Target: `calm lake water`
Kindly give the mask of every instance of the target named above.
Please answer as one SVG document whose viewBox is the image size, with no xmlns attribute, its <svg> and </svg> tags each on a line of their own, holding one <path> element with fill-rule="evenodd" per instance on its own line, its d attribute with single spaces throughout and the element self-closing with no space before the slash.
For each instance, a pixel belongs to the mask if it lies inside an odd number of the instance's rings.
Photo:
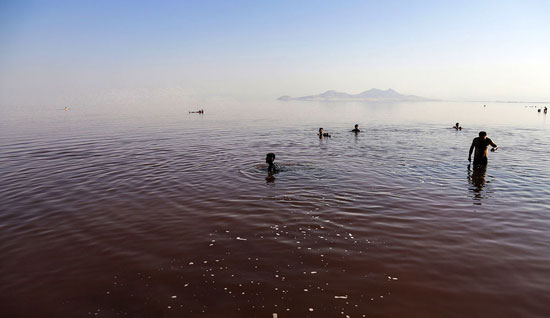
<svg viewBox="0 0 550 318">
<path fill-rule="evenodd" d="M 0 118 L 0 317 L 275 317 L 391 317 L 550 317 L 550 117 L 522 104 L 472 103 L 335 103 L 261 101 L 257 103 L 224 102 L 195 105 L 151 105 L 147 107 L 71 107 L 1 108 Z M 500 150 L 490 154 L 486 170 L 471 169 L 467 160 L 469 146 L 480 130 L 486 130 Z M 283 171 L 271 176 L 265 171 L 265 153 L 274 152 Z M 315 135 L 320 126 L 333 136 L 322 140 Z M 204 116 L 187 112 L 200 106 L 206 110 Z M 357 122 L 363 131 L 357 135 L 349 132 Z M 465 128 L 458 132 L 451 128 L 457 120 Z"/>
</svg>

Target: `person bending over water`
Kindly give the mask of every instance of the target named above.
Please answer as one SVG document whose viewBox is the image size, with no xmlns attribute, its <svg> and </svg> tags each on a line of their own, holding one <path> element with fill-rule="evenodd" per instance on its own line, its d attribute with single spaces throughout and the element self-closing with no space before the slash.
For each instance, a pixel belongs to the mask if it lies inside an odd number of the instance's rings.
<svg viewBox="0 0 550 318">
<path fill-rule="evenodd" d="M 266 156 L 266 162 L 268 165 L 268 172 L 272 173 L 280 171 L 280 166 L 275 163 L 274 162 L 275 158 L 275 154 L 273 153 L 268 153 Z"/>
<path fill-rule="evenodd" d="M 479 165 L 487 165 L 487 157 L 488 153 L 487 149 L 489 144 L 493 147 L 490 151 L 494 151 L 498 149 L 498 147 L 491 139 L 487 137 L 487 133 L 484 131 L 479 131 L 479 137 L 474 138 L 472 142 L 471 146 L 469 150 L 468 161 L 471 161 L 471 155 L 475 147 L 474 160 L 474 166 Z"/>
<path fill-rule="evenodd" d="M 328 133 L 324 132 L 324 129 L 323 128 L 319 128 L 319 132 L 318 134 L 320 139 L 324 137 L 330 137 L 332 136 Z"/>
<path fill-rule="evenodd" d="M 351 130 L 351 132 L 358 133 L 360 132 L 360 129 L 357 127 L 360 125 L 356 124 L 355 125 L 353 130 Z"/>
<path fill-rule="evenodd" d="M 462 130 L 462 128 L 459 124 L 458 121 L 453 128 L 455 128 L 457 130 Z"/>
</svg>

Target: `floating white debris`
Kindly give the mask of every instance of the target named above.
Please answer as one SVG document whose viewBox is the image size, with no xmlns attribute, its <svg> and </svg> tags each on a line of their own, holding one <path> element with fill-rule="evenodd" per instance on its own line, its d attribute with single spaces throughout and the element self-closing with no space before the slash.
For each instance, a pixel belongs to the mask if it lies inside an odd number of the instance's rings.
<svg viewBox="0 0 550 318">
<path fill-rule="evenodd" d="M 344 296 L 334 296 L 335 299 L 346 299 L 349 297 L 346 295 L 342 295 Z"/>
<path fill-rule="evenodd" d="M 278 314 L 276 313 L 274 313 L 272 314 L 273 318 L 278 318 Z"/>
<path fill-rule="evenodd" d="M 195 263 L 193 262 L 189 262 L 189 265 L 193 265 Z"/>
<path fill-rule="evenodd" d="M 235 238 L 238 240 L 246 241 L 247 239 L 239 237 Z"/>
<path fill-rule="evenodd" d="M 317 271 L 311 271 L 311 274 L 317 274 Z"/>
<path fill-rule="evenodd" d="M 178 298 L 176 297 L 178 296 L 174 295 L 170 297 L 173 299 Z"/>
<path fill-rule="evenodd" d="M 309 308 L 309 311 L 312 312 L 315 310 L 313 308 Z"/>
<path fill-rule="evenodd" d="M 304 292 L 308 292 L 308 289 L 304 289 Z"/>
<path fill-rule="evenodd" d="M 171 306 L 167 306 L 168 309 L 171 309 Z"/>
</svg>

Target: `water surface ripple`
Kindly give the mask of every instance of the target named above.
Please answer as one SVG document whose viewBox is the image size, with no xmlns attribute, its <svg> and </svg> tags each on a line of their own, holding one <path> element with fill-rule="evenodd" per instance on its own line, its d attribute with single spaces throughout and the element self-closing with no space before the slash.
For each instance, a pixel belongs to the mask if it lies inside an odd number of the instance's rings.
<svg viewBox="0 0 550 318">
<path fill-rule="evenodd" d="M 240 117 L 208 110 L 204 116 L 186 114 L 186 109 L 170 108 L 165 113 L 136 110 L 109 115 L 105 109 L 44 112 L 30 121 L 22 110 L 5 111 L 0 128 L 0 207 L 0 313 L 6 317 L 94 316 L 103 317 L 272 317 L 273 313 L 285 317 L 550 317 L 550 182 L 548 125 L 529 109 L 498 104 L 488 123 L 473 122 L 460 133 L 449 128 L 457 120 L 438 108 L 446 107 L 461 120 L 477 105 L 433 105 L 342 105 L 347 114 L 339 116 L 339 108 L 322 104 L 278 105 L 279 113 L 268 121 L 263 110 Z M 488 169 L 480 171 L 467 165 L 467 152 L 473 137 L 484 128 L 502 149 L 490 155 Z M 275 152 L 283 171 L 268 175 L 263 162 L 267 152 Z M 315 132 L 320 125 L 333 134 L 332 138 L 318 139 Z M 406 108 L 436 114 L 422 120 Z M 357 121 L 365 131 L 357 135 L 348 132 Z M 519 118 L 517 124 L 506 116 Z"/>
</svg>

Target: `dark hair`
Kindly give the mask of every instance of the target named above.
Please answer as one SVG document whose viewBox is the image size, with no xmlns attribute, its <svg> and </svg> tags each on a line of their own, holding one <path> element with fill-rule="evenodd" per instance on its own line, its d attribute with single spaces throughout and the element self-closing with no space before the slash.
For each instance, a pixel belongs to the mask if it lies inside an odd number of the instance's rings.
<svg viewBox="0 0 550 318">
<path fill-rule="evenodd" d="M 355 124 L 355 127 L 358 127 L 358 124 Z"/>
<path fill-rule="evenodd" d="M 319 131 L 323 130 L 323 128 L 319 128 Z"/>
<path fill-rule="evenodd" d="M 480 131 L 479 133 L 479 137 L 483 137 L 487 135 L 488 134 L 484 131 Z"/>
<path fill-rule="evenodd" d="M 272 157 L 274 160 L 275 158 L 275 154 L 273 153 L 269 153 L 266 155 L 266 159 Z"/>
</svg>

